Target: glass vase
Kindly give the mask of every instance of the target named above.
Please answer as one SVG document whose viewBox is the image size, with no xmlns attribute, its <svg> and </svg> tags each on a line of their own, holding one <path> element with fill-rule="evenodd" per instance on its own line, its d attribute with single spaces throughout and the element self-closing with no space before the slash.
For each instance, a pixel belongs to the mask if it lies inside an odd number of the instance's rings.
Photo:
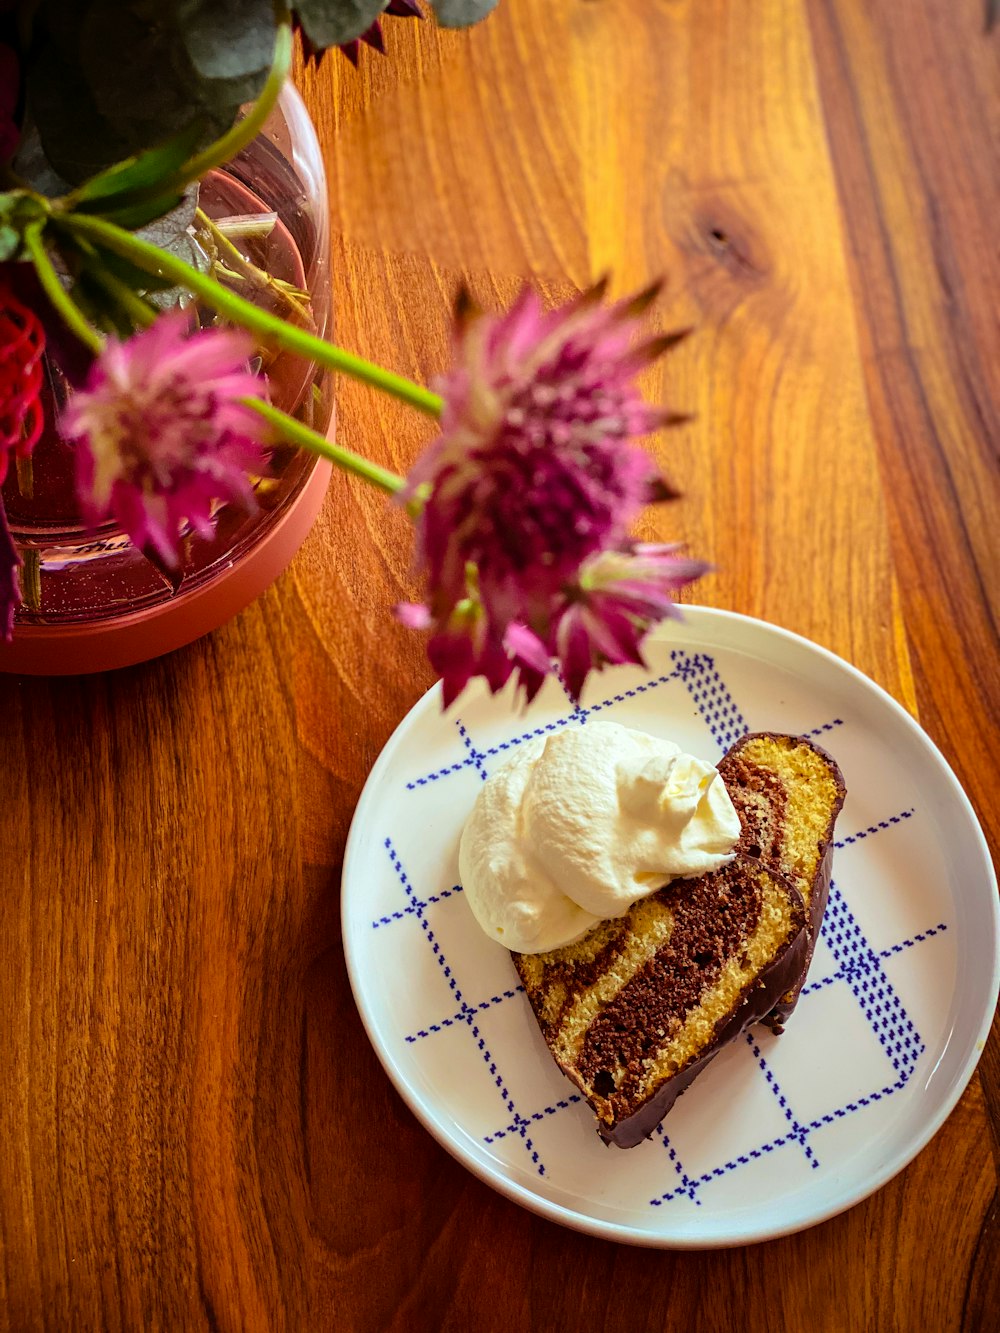
<svg viewBox="0 0 1000 1333">
<path fill-rule="evenodd" d="M 182 535 L 180 568 L 171 571 L 144 555 L 112 521 L 92 531 L 79 522 L 74 495 L 72 447 L 61 440 L 51 424 L 69 390 L 55 365 L 49 364 L 44 399 L 47 429 L 33 452 L 30 469 L 11 469 L 2 491 L 10 527 L 23 562 L 21 580 L 24 603 L 17 612 L 12 643 L 0 643 L 0 670 L 36 674 L 76 674 L 125 666 L 169 652 L 221 625 L 261 594 L 290 562 L 318 514 L 330 477 L 330 464 L 294 447 L 273 449 L 267 475 L 256 482 L 254 511 L 230 503 L 218 506 L 214 536 Z M 331 318 L 328 205 L 322 158 L 312 123 L 297 91 L 288 84 L 260 135 L 224 168 L 210 173 L 200 184 L 197 218 L 190 231 L 193 254 L 229 287 L 261 306 L 327 336 Z M 259 349 L 258 362 L 267 373 L 271 400 L 321 433 L 332 428 L 332 399 L 329 376 L 299 357 Z M 191 313 L 201 324 L 212 323 L 212 311 L 195 307 Z"/>
</svg>

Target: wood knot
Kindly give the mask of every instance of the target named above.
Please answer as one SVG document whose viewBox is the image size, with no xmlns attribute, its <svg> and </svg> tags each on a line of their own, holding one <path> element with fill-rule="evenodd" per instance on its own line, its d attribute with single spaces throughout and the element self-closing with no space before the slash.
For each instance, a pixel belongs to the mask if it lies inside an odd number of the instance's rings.
<svg viewBox="0 0 1000 1333">
<path fill-rule="evenodd" d="M 734 220 L 712 217 L 696 216 L 694 220 L 696 229 L 702 248 L 730 273 L 745 280 L 760 281 L 768 275 L 769 267 L 766 258 L 761 252 L 761 247 L 751 231 Z"/>
</svg>

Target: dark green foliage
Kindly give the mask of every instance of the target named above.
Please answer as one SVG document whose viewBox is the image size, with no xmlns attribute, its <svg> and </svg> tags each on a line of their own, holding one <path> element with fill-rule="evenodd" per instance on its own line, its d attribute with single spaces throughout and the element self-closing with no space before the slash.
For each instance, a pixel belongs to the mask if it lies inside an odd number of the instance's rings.
<svg viewBox="0 0 1000 1333">
<path fill-rule="evenodd" d="M 154 146 L 197 125 L 199 142 L 207 142 L 230 127 L 242 103 L 258 95 L 266 78 L 274 49 L 274 12 L 271 0 L 42 0 L 36 9 L 26 61 L 28 105 L 48 161 L 62 177 L 74 184 L 126 157 Z"/>
<path fill-rule="evenodd" d="M 296 0 L 295 9 L 300 24 L 313 49 L 319 53 L 330 47 L 343 44 L 359 37 L 385 10 L 388 0 Z"/>
<path fill-rule="evenodd" d="M 182 140 L 197 148 L 226 131 L 235 121 L 241 105 L 260 94 L 273 58 L 276 20 L 273 0 L 21 0 L 20 30 L 28 35 L 21 56 L 27 94 L 27 121 L 16 168 L 27 181 L 47 193 L 60 193 L 54 184 L 77 184 L 121 161 Z M 294 9 L 308 44 L 317 52 L 358 39 L 384 12 L 390 0 L 296 0 Z M 466 26 L 493 10 L 498 0 L 429 0 L 442 26 Z M 145 211 L 129 212 L 124 200 L 120 219 L 125 226 L 145 219 Z M 140 170 L 148 175 L 156 163 L 148 160 Z"/>
<path fill-rule="evenodd" d="M 439 23 L 446 27 L 461 27 L 470 25 L 482 19 L 496 7 L 498 0 L 431 0 Z"/>
<path fill-rule="evenodd" d="M 159 146 L 117 164 L 87 181 L 75 195 L 75 205 L 83 211 L 107 212 L 116 205 L 123 208 L 135 201 L 136 196 L 148 193 L 150 188 L 167 179 L 189 159 L 200 136 L 200 127 L 193 124 Z"/>
<path fill-rule="evenodd" d="M 333 46 L 345 44 L 359 38 L 386 10 L 389 0 L 296 0 L 294 8 L 300 24 L 312 48 L 319 53 Z M 466 27 L 484 17 L 496 7 L 498 0 L 429 0 L 441 25 L 447 27 Z"/>
</svg>

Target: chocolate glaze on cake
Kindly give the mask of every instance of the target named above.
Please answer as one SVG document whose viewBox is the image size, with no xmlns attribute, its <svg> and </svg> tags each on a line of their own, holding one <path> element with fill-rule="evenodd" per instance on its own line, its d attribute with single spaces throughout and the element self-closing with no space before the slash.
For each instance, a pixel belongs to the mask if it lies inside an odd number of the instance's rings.
<svg viewBox="0 0 1000 1333">
<path fill-rule="evenodd" d="M 794 1009 L 805 980 L 823 918 L 831 880 L 834 824 L 847 794 L 841 770 L 827 751 L 806 737 L 795 737 L 769 732 L 747 734 L 729 750 L 718 766 L 741 819 L 742 832 L 738 845 L 739 851 L 758 858 L 797 886 L 808 908 L 810 921 L 809 943 L 801 975 L 788 989 L 767 1019 L 768 1024 L 778 1033 Z M 797 846 L 791 845 L 795 833 Z"/>
<path fill-rule="evenodd" d="M 649 1136 L 672 1107 L 677 1099 L 720 1051 L 744 1031 L 768 1015 L 776 1002 L 803 972 L 809 944 L 808 931 L 802 930 L 795 936 L 782 955 L 773 962 L 742 995 L 740 1003 L 716 1029 L 713 1041 L 681 1071 L 666 1083 L 629 1117 L 611 1128 L 598 1121 L 598 1132 L 605 1142 L 623 1148 L 633 1147 Z"/>
</svg>

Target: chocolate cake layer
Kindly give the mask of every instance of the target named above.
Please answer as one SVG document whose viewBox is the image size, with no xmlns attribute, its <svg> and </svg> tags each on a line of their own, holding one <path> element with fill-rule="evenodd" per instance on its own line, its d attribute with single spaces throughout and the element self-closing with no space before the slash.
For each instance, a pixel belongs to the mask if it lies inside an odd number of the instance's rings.
<svg viewBox="0 0 1000 1333">
<path fill-rule="evenodd" d="M 742 949 L 747 936 L 756 927 L 760 912 L 760 895 L 751 879 L 736 865 L 697 880 L 681 880 L 658 892 L 659 899 L 674 915 L 669 939 L 620 990 L 614 1000 L 589 1024 L 576 1064 L 583 1077 L 594 1086 L 609 1079 L 615 1091 L 607 1096 L 617 1115 L 628 1110 L 637 1096 L 645 1095 L 640 1064 L 650 1051 L 650 1034 L 665 1033 L 699 1004 L 703 992 L 716 980 L 724 963 Z"/>
</svg>

